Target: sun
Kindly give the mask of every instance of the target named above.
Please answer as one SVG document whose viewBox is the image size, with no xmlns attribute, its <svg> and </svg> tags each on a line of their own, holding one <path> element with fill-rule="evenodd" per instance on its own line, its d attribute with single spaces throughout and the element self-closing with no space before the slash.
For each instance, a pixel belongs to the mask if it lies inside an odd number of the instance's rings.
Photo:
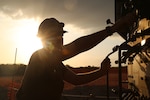
<svg viewBox="0 0 150 100">
<path fill-rule="evenodd" d="M 20 63 L 24 63 L 26 64 L 29 60 L 29 59 L 33 52 L 34 52 L 38 49 L 42 48 L 42 44 L 39 38 L 36 36 L 37 34 L 38 27 L 39 23 L 33 19 L 24 19 L 22 20 L 21 20 L 17 23 L 16 28 L 14 31 L 15 32 L 14 39 L 17 50 L 17 62 Z"/>
</svg>

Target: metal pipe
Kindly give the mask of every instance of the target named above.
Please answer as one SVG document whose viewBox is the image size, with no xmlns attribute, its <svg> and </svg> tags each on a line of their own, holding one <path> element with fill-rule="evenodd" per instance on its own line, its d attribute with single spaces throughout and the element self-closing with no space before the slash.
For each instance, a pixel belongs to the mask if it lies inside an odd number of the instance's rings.
<svg viewBox="0 0 150 100">
<path fill-rule="evenodd" d="M 122 100 L 122 76 L 121 63 L 121 48 L 119 48 L 118 57 L 118 63 L 119 61 L 118 66 L 119 66 L 118 70 L 118 74 L 119 82 L 118 80 L 119 84 L 118 82 L 119 86 L 119 100 Z"/>
</svg>

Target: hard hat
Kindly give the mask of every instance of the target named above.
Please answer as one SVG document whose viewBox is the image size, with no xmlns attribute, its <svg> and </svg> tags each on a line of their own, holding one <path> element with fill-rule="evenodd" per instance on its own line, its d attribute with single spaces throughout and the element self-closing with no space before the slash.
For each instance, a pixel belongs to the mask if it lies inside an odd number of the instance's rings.
<svg viewBox="0 0 150 100">
<path fill-rule="evenodd" d="M 54 37 L 62 35 L 62 34 L 68 32 L 63 30 L 64 24 L 63 22 L 60 22 L 54 18 L 46 18 L 40 25 L 38 29 L 38 33 L 37 36 L 41 38 L 43 38 L 47 36 L 47 35 L 51 37 Z"/>
</svg>

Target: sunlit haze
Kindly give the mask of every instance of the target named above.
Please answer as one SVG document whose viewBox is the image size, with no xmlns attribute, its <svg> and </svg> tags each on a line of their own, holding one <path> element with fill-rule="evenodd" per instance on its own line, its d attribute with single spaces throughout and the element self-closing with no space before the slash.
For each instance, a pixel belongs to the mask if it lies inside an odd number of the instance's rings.
<svg viewBox="0 0 150 100">
<path fill-rule="evenodd" d="M 17 0 L 13 0 L 13 4 L 11 0 L 4 0 L 0 5 L 0 64 L 11 64 L 15 63 L 20 64 L 28 64 L 28 62 L 32 53 L 41 48 L 42 48 L 42 45 L 40 39 L 36 36 L 39 25 L 45 18 L 50 17 L 54 17 L 60 21 L 65 22 L 65 27 L 63 28 L 69 32 L 64 34 L 64 45 L 69 43 L 81 36 L 87 35 L 92 33 L 103 29 L 107 26 L 106 21 L 109 17 L 113 22 L 115 17 L 114 8 L 114 1 L 112 0 L 111 1 L 107 0 L 93 0 L 95 1 L 89 0 L 74 0 L 74 2 L 70 2 L 67 0 L 57 1 L 51 1 L 51 0 L 47 3 L 44 3 L 45 0 L 37 1 L 37 2 L 36 6 L 34 0 L 20 2 Z M 67 64 L 74 67 L 85 66 L 99 66 L 101 62 L 107 55 L 107 54 L 111 52 L 113 47 L 122 43 L 124 41 L 123 40 L 116 32 L 113 36 L 109 37 L 103 41 L 95 47 L 90 50 L 80 54 L 74 57 L 63 62 L 65 64 Z M 114 61 L 117 60 L 117 53 L 113 54 L 110 58 L 112 62 L 112 66 L 118 66 L 114 64 Z M 15 55 L 16 53 L 16 57 L 15 59 Z M 57 4 L 57 9 L 56 7 Z"/>
</svg>

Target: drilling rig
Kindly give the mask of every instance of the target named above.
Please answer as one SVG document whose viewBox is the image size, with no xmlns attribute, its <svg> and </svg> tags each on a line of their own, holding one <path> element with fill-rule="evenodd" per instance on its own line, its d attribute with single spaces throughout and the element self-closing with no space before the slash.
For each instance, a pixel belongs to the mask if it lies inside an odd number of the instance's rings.
<svg viewBox="0 0 150 100">
<path fill-rule="evenodd" d="M 121 95 L 120 96 L 121 100 L 131 100 L 131 96 L 137 99 L 133 99 L 135 100 L 150 100 L 150 11 L 149 13 L 150 5 L 150 0 L 115 0 L 115 21 L 116 21 L 128 13 L 133 12 L 131 11 L 136 11 L 138 17 L 136 22 L 124 32 L 120 33 L 117 33 L 126 41 L 120 45 L 120 54 L 118 55 L 120 59 L 119 59 L 118 63 L 120 63 L 119 65 L 120 67 L 122 63 L 126 63 L 127 64 L 128 74 L 128 87 L 130 91 L 127 92 L 129 93 L 123 93 L 123 91 L 121 91 Z M 130 93 L 130 97 L 129 95 Z"/>
</svg>

